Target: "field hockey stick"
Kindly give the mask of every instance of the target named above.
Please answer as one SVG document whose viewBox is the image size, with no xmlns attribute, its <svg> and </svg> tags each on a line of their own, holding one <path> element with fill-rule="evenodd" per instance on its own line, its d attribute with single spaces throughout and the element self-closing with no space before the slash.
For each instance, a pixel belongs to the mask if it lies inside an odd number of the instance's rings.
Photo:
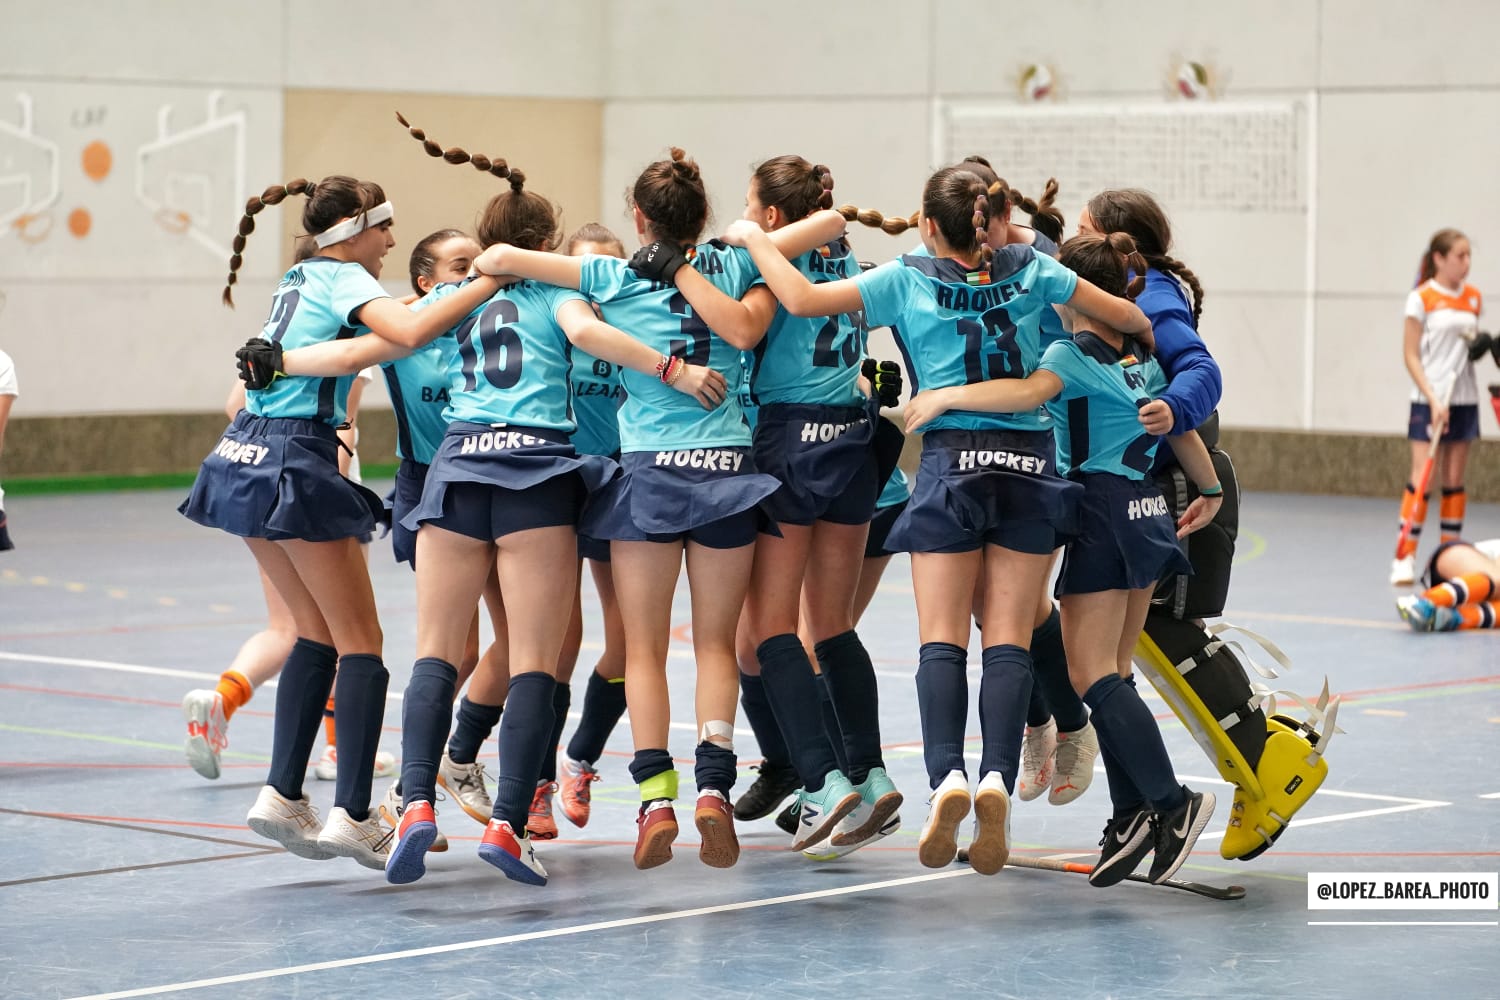
<svg viewBox="0 0 1500 1000">
<path fill-rule="evenodd" d="M 1233 885 L 1223 887 L 1172 878 L 1159 882 L 1152 882 L 1147 876 L 1132 872 L 1126 880 L 1172 888 L 1217 900 L 1237 900 L 1245 897 L 1246 891 L 1243 886 Z M 1091 865 L 1046 858 L 1026 857 L 1012 854 L 1005 864 L 1011 867 L 1089 875 L 1094 870 Z M 960 863 L 968 863 L 968 851 L 960 848 L 956 860 Z"/>
<path fill-rule="evenodd" d="M 1430 428 L 1429 433 L 1431 440 L 1427 456 L 1416 484 L 1415 500 L 1409 512 L 1403 517 L 1395 557 L 1399 559 L 1415 527 L 1414 520 L 1415 514 L 1427 496 L 1443 431 L 1446 427 L 1446 422 L 1443 428 Z M 1443 409 L 1447 409 L 1457 378 L 1455 377 L 1447 386 L 1443 395 L 1441 405 Z"/>
</svg>

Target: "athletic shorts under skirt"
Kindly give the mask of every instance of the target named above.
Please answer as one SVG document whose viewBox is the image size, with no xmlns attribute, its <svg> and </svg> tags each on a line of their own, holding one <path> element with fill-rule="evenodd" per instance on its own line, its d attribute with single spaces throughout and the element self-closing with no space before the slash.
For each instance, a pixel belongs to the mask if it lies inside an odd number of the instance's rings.
<svg viewBox="0 0 1500 1000">
<path fill-rule="evenodd" d="M 1191 574 L 1192 569 L 1179 540 L 1169 506 L 1153 480 L 1137 481 L 1109 473 L 1087 473 L 1074 478 L 1085 487 L 1078 505 L 1078 533 L 1066 548 L 1055 588 L 1055 596 L 1150 587 L 1166 573 Z"/>
</svg>

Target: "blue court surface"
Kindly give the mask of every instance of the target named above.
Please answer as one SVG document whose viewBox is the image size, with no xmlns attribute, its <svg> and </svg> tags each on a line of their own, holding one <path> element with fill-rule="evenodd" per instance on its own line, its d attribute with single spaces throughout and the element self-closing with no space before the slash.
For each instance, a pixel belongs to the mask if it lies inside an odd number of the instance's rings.
<svg viewBox="0 0 1500 1000">
<path fill-rule="evenodd" d="M 182 693 L 212 683 L 264 613 L 252 560 L 240 542 L 180 518 L 177 491 L 12 498 L 8 512 L 18 549 L 0 557 L 0 997 L 375 997 L 790 997 L 945 996 L 1094 998 L 1496 996 L 1500 969 L 1497 911 L 1309 910 L 1308 872 L 1495 872 L 1500 866 L 1500 782 L 1492 766 L 1500 743 L 1500 662 L 1493 633 L 1415 635 L 1396 618 L 1386 576 L 1397 523 L 1394 501 L 1248 495 L 1228 619 L 1273 636 L 1295 665 L 1277 685 L 1313 697 L 1326 675 L 1344 699 L 1327 782 L 1270 852 L 1252 863 L 1222 861 L 1217 851 L 1230 791 L 1162 701 L 1150 695 L 1183 781 L 1219 793 L 1220 809 L 1179 878 L 1246 888 L 1244 899 L 1224 902 L 1139 883 L 1095 890 L 1081 875 L 1018 869 L 983 878 L 960 866 L 933 872 L 916 863 L 916 838 L 926 810 L 914 685 L 916 626 L 906 562 L 895 559 L 861 630 L 882 679 L 882 718 L 891 772 L 907 797 L 900 834 L 832 864 L 806 861 L 768 820 L 740 826 L 745 855 L 735 869 L 713 870 L 698 862 L 689 809 L 678 810 L 685 833 L 669 866 L 640 873 L 631 864 L 636 795 L 626 769 L 631 741 L 623 724 L 602 764 L 591 823 L 539 848 L 553 879 L 544 889 L 509 882 L 475 856 L 481 828 L 450 803 L 438 805 L 453 850 L 430 858 L 428 877 L 402 888 L 344 858 L 317 864 L 290 856 L 243 825 L 269 760 L 273 691 L 264 690 L 232 719 L 224 777 L 207 782 L 183 763 Z M 1018 802 L 1012 828 L 1018 853 L 1091 861 L 1109 807 L 1103 780 L 1069 807 Z M 371 558 L 392 680 L 384 747 L 399 753 L 400 696 L 413 659 L 413 576 L 377 542 Z M 672 651 L 677 756 L 692 747 L 692 647 L 678 641 Z M 1500 507 L 1472 505 L 1468 535 L 1500 535 Z M 741 719 L 741 791 L 758 753 Z M 596 614 L 586 635 L 579 685 L 599 648 Z M 310 794 L 327 815 L 332 783 L 309 781 Z M 688 622 L 685 587 L 676 620 Z"/>
</svg>

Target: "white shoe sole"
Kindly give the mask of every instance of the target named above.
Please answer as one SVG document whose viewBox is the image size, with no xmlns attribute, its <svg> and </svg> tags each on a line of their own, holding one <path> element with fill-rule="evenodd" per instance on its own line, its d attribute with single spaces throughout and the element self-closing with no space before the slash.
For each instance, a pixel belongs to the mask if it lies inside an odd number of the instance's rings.
<svg viewBox="0 0 1500 1000">
<path fill-rule="evenodd" d="M 323 847 L 319 840 L 306 837 L 298 827 L 273 817 L 253 816 L 247 818 L 247 826 L 257 834 L 282 845 L 290 854 L 310 860 L 331 860 L 335 855 Z"/>
</svg>

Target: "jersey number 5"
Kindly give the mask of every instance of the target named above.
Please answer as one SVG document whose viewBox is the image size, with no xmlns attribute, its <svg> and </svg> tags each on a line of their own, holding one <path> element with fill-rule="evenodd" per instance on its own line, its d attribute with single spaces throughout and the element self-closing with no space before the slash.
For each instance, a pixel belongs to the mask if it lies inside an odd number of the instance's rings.
<svg viewBox="0 0 1500 1000">
<path fill-rule="evenodd" d="M 522 374 L 523 355 L 520 337 L 512 325 L 519 321 L 517 306 L 507 298 L 491 302 L 477 317 L 471 316 L 456 330 L 464 380 L 464 391 L 473 392 L 477 387 L 476 369 L 482 360 L 482 371 L 487 381 L 496 389 L 508 389 L 516 385 Z M 477 338 L 473 329 L 477 324 Z"/>
</svg>

